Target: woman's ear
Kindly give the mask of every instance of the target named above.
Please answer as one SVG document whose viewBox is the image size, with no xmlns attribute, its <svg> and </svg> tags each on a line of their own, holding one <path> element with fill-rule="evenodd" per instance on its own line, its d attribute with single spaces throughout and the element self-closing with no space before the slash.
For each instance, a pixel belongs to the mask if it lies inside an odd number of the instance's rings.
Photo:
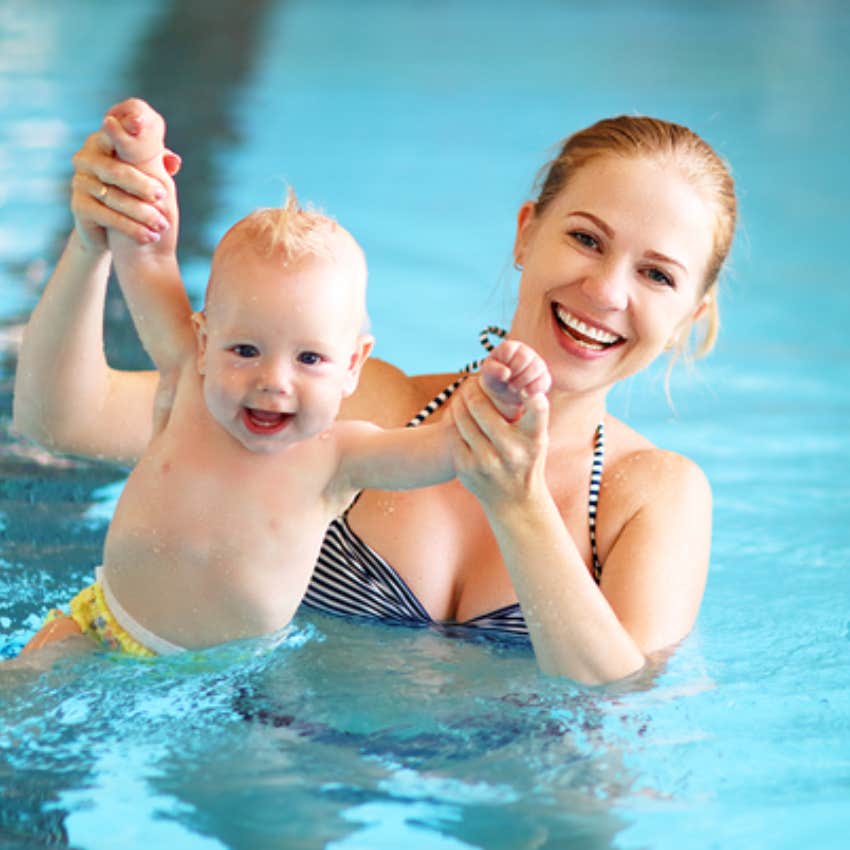
<svg viewBox="0 0 850 850">
<path fill-rule="evenodd" d="M 191 320 L 196 340 L 196 359 L 198 372 L 201 376 L 205 376 L 206 368 L 207 334 L 206 318 L 205 314 L 201 311 L 191 313 Z"/>
<path fill-rule="evenodd" d="M 665 350 L 683 349 L 684 344 L 688 338 L 695 323 L 710 310 L 713 302 L 713 292 L 708 292 L 699 300 L 696 306 L 690 314 L 684 318 L 672 335 L 665 346 Z"/>
<path fill-rule="evenodd" d="M 695 322 L 705 314 L 710 307 L 713 296 L 713 292 L 707 292 L 700 300 L 691 316 L 691 322 Z"/>
<path fill-rule="evenodd" d="M 374 337 L 368 334 L 363 334 L 358 337 L 353 354 L 352 352 L 343 383 L 343 397 L 348 397 L 353 394 L 357 387 L 361 371 L 373 348 L 374 344 Z"/>
<path fill-rule="evenodd" d="M 514 247 L 514 265 L 517 269 L 521 269 L 524 265 L 527 248 L 533 225 L 535 222 L 535 204 L 531 201 L 527 201 L 520 208 L 517 215 L 517 226 Z"/>
</svg>

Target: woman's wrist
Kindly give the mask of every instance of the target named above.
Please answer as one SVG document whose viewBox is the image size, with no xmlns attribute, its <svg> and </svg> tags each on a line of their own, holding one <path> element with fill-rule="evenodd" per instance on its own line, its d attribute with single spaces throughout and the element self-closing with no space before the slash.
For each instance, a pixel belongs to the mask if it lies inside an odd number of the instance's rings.
<svg viewBox="0 0 850 850">
<path fill-rule="evenodd" d="M 557 515 L 557 508 L 543 477 L 534 476 L 524 486 L 514 489 L 509 493 L 501 494 L 499 498 L 492 498 L 487 501 L 481 500 L 482 505 L 492 524 L 498 524 L 506 528 L 512 527 L 516 530 L 520 530 L 527 526 L 539 522 L 542 517 L 549 517 L 554 509 Z"/>
</svg>

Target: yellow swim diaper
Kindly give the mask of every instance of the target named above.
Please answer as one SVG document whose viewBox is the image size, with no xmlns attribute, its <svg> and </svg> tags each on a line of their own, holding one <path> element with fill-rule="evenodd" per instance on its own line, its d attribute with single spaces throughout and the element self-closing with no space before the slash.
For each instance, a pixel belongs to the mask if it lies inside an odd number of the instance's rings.
<svg viewBox="0 0 850 850">
<path fill-rule="evenodd" d="M 95 582 L 74 597 L 70 603 L 70 615 L 84 634 L 89 636 L 110 649 L 118 650 L 137 657 L 152 657 L 157 654 L 134 639 L 117 621 L 107 606 L 100 582 Z M 66 616 L 65 611 L 55 610 L 48 614 L 45 623 L 49 622 L 59 616 Z"/>
</svg>

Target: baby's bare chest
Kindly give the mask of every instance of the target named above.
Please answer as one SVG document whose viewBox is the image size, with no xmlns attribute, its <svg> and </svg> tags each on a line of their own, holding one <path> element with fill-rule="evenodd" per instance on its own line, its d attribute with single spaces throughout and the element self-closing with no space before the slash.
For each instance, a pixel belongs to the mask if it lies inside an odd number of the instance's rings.
<svg viewBox="0 0 850 850">
<path fill-rule="evenodd" d="M 274 562 L 284 558 L 307 558 L 316 550 L 334 511 L 324 495 L 334 467 L 334 458 L 320 446 L 295 447 L 293 451 L 263 455 L 251 453 L 206 423 L 186 422 L 173 416 L 165 430 L 156 438 L 129 477 L 117 509 L 110 533 L 111 538 L 134 536 L 175 557 L 198 563 L 205 559 L 220 561 Z"/>
</svg>

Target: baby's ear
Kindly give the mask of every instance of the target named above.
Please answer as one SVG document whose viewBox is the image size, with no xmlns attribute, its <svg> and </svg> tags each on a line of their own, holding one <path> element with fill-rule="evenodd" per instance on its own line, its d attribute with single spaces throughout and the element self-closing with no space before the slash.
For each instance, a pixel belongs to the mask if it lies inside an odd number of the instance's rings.
<svg viewBox="0 0 850 850">
<path fill-rule="evenodd" d="M 207 331 L 205 314 L 202 311 L 192 312 L 191 320 L 196 340 L 196 356 L 198 373 L 204 377 L 206 370 L 205 364 L 207 345 Z"/>
<path fill-rule="evenodd" d="M 357 387 L 362 368 L 369 356 L 374 345 L 374 337 L 367 334 L 359 336 L 356 343 L 355 348 L 351 355 L 343 385 L 343 397 L 348 397 L 353 394 Z"/>
</svg>

